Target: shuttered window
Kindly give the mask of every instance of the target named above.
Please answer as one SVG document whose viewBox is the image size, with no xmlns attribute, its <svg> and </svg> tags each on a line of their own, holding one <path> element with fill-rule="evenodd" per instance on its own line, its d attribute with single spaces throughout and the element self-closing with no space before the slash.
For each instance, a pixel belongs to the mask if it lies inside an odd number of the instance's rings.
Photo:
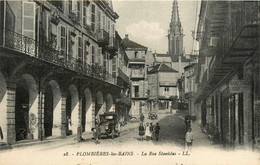
<svg viewBox="0 0 260 165">
<path fill-rule="evenodd" d="M 95 31 L 95 6 L 93 3 L 91 6 L 91 30 L 94 31 Z"/>
<path fill-rule="evenodd" d="M 66 53 L 66 28 L 63 26 L 61 26 L 60 29 L 60 44 L 61 52 L 64 56 Z"/>
<path fill-rule="evenodd" d="M 35 3 L 33 2 L 23 2 L 23 32 L 22 32 L 24 36 L 26 36 L 30 38 L 35 39 Z"/>
<path fill-rule="evenodd" d="M 78 60 L 83 61 L 83 57 L 82 48 L 82 38 L 80 37 L 78 37 Z"/>
<path fill-rule="evenodd" d="M 92 53 L 92 64 L 96 63 L 95 62 L 95 47 L 93 46 L 91 47 L 92 51 L 91 49 Z"/>
<path fill-rule="evenodd" d="M 83 26 L 87 26 L 87 1 L 83 1 Z"/>
<path fill-rule="evenodd" d="M 71 14 L 72 10 L 72 0 L 68 0 L 68 10 L 69 12 L 67 13 Z"/>
</svg>

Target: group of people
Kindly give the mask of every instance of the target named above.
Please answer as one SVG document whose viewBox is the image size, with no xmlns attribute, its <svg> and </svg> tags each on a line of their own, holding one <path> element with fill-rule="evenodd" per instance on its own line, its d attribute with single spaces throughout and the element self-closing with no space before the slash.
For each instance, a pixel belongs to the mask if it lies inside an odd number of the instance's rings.
<svg viewBox="0 0 260 165">
<path fill-rule="evenodd" d="M 141 138 L 141 140 L 143 140 L 145 135 L 145 139 L 148 140 L 153 140 L 155 137 L 156 142 L 157 141 L 159 140 L 159 136 L 160 128 L 158 121 L 154 127 L 153 124 L 148 122 L 147 122 L 145 126 L 144 125 L 141 121 L 139 128 L 139 135 Z"/>
</svg>

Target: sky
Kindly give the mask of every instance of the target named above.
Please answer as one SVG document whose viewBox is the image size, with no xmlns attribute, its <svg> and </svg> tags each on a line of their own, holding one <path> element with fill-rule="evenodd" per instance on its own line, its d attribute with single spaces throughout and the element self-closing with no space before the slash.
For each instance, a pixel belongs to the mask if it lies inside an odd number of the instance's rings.
<svg viewBox="0 0 260 165">
<path fill-rule="evenodd" d="M 171 17 L 173 0 L 122 0 L 113 0 L 113 10 L 119 14 L 119 19 L 116 20 L 116 30 L 120 33 L 121 38 L 125 38 L 125 34 L 129 34 L 129 39 L 136 42 L 148 47 L 153 52 L 162 53 L 166 53 L 168 50 L 168 41 L 167 37 Z M 179 12 L 180 18 L 184 32 L 184 46 L 186 54 L 191 52 L 192 48 L 193 39 L 192 38 L 191 31 L 194 30 L 196 7 L 196 3 L 198 7 L 196 12 L 199 13 L 199 8 L 200 4 L 199 0 L 177 0 L 179 8 Z M 197 28 L 197 22 L 196 25 Z"/>
</svg>

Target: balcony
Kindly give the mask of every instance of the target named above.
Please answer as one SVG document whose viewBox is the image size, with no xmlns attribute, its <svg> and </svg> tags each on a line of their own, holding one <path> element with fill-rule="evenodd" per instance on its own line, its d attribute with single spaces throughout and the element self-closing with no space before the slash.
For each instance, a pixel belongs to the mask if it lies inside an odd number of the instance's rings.
<svg viewBox="0 0 260 165">
<path fill-rule="evenodd" d="M 60 51 L 58 51 L 51 47 L 50 44 L 47 44 L 43 42 L 39 43 L 35 41 L 35 40 L 12 31 L 5 29 L 0 30 L 0 47 L 1 47 L 17 52 L 22 53 L 31 57 L 36 58 L 57 66 L 61 67 L 70 71 L 72 71 L 76 72 L 81 75 L 86 76 L 92 77 L 109 83 L 116 84 L 116 77 L 112 76 L 113 75 L 106 71 L 106 69 L 98 64 L 91 64 L 93 65 L 87 64 L 87 63 L 73 57 L 72 54 Z M 43 41 L 42 38 L 41 41 Z"/>
<path fill-rule="evenodd" d="M 165 81 L 160 81 L 159 84 L 159 86 L 167 87 L 171 87 L 176 86 L 176 83 L 175 82 Z"/>
<path fill-rule="evenodd" d="M 117 39 L 113 37 L 110 37 L 109 40 L 109 44 L 107 48 L 108 50 L 111 54 L 115 54 L 115 52 L 117 52 L 119 48 L 119 44 Z"/>
<path fill-rule="evenodd" d="M 118 69 L 118 77 L 119 77 L 128 84 L 130 84 L 130 81 L 128 76 L 119 68 Z"/>
<path fill-rule="evenodd" d="M 100 46 L 104 46 L 109 44 L 109 33 L 104 30 L 105 29 L 100 29 L 97 34 L 97 39 L 98 43 Z"/>
<path fill-rule="evenodd" d="M 129 64 L 145 64 L 145 58 L 132 58 L 134 59 L 129 59 Z"/>
<path fill-rule="evenodd" d="M 144 74 L 143 70 L 132 70 L 131 74 L 131 78 L 135 78 L 144 79 L 145 77 L 145 72 Z"/>
<path fill-rule="evenodd" d="M 196 96 L 198 102 L 205 98 L 212 93 L 218 84 L 215 82 L 219 82 L 222 80 L 233 70 L 238 68 L 240 64 L 243 64 L 248 58 L 252 56 L 259 46 L 258 39 L 259 35 L 257 31 L 259 24 L 258 19 L 259 11 L 257 1 L 250 2 L 246 1 L 244 2 L 230 2 L 230 6 L 231 10 L 223 8 L 217 10 L 230 15 L 223 15 L 225 16 L 220 17 L 215 13 L 212 14 L 212 22 L 219 22 L 214 28 L 211 24 L 210 30 L 214 30 L 220 32 L 218 43 L 214 49 L 211 49 L 210 53 L 213 54 L 212 58 L 209 65 L 209 71 L 205 73 L 199 86 Z M 221 27 L 219 23 L 226 19 L 229 16 L 230 16 L 230 21 L 222 26 Z M 218 7 L 218 5 L 214 5 L 215 11 Z M 219 26 L 217 29 L 217 25 Z"/>
</svg>

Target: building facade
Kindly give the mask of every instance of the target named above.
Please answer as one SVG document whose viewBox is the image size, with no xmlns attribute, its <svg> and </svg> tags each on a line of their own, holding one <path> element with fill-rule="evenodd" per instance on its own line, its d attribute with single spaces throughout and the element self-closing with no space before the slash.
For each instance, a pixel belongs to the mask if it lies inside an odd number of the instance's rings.
<svg viewBox="0 0 260 165">
<path fill-rule="evenodd" d="M 173 80 L 177 80 L 178 75 L 178 71 L 175 70 L 163 63 L 161 63 L 149 68 L 148 69 L 148 82 L 149 94 L 148 107 L 150 112 L 165 113 L 171 113 L 174 111 L 176 111 L 177 107 L 173 105 L 173 104 L 175 100 L 175 104 L 177 104 L 178 93 L 177 86 L 177 81 L 173 81 Z"/>
<path fill-rule="evenodd" d="M 195 63 L 193 63 L 185 67 L 184 68 L 184 85 L 185 99 L 186 99 L 188 103 L 188 108 L 190 116 L 191 115 L 195 115 L 195 98 L 194 100 L 195 93 L 197 89 L 197 84 L 195 82 L 196 75 L 195 71 L 197 64 Z"/>
<path fill-rule="evenodd" d="M 145 62 L 145 57 L 147 53 L 148 48 L 140 44 L 130 40 L 126 34 L 125 37 L 122 42 L 122 43 L 126 50 L 126 53 L 129 59 L 129 70 L 131 85 L 131 91 L 130 89 L 132 102 L 131 110 L 130 114 L 133 116 L 139 116 L 143 113 L 148 113 L 146 100 L 148 99 L 148 89 L 147 74 Z"/>
<path fill-rule="evenodd" d="M 259 148 L 260 129 L 259 110 L 259 48 L 259 2 L 239 1 L 202 1 L 198 26 L 197 39 L 200 45 L 199 60 L 197 70 L 196 83 L 198 83 L 198 90 L 196 94 L 196 101 L 199 112 L 198 114 L 202 125 L 206 128 L 209 133 L 214 133 L 222 144 L 233 147 Z"/>
<path fill-rule="evenodd" d="M 82 131 L 89 131 L 94 125 L 94 118 L 107 111 L 116 111 L 115 106 L 116 100 L 121 92 L 127 91 L 127 86 L 121 82 L 119 73 L 122 68 L 118 63 L 120 56 L 125 56 L 118 52 L 119 48 L 119 42 L 115 34 L 115 21 L 118 17 L 117 13 L 113 12 L 112 1 L 0 1 L 0 95 L 0 125 L 2 128 L 5 142 L 11 144 L 24 139 L 42 140 L 49 137 L 67 137 L 69 129 L 80 138 Z M 127 76 L 121 74 L 124 80 L 127 81 Z"/>
</svg>

